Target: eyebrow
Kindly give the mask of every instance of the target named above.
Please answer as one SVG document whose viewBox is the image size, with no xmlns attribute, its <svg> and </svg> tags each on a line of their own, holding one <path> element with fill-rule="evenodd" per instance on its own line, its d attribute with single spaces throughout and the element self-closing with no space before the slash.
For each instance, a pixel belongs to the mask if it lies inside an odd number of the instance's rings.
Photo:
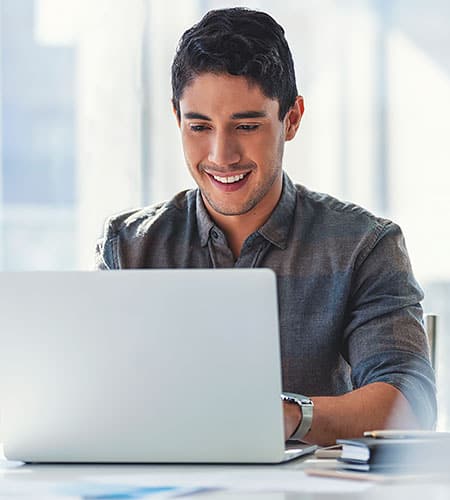
<svg viewBox="0 0 450 500">
<path fill-rule="evenodd" d="M 199 113 L 193 112 L 188 112 L 183 115 L 185 119 L 195 119 L 209 121 L 213 121 L 207 116 Z"/>
<path fill-rule="evenodd" d="M 267 113 L 264 111 L 243 111 L 245 112 L 241 112 L 235 113 L 231 115 L 231 119 L 237 119 L 256 118 L 263 118 L 267 116 Z"/>
<path fill-rule="evenodd" d="M 232 120 L 244 119 L 259 118 L 263 118 L 267 117 L 267 113 L 264 111 L 246 111 L 242 112 L 238 112 L 231 115 Z M 188 112 L 183 115 L 185 119 L 195 119 L 209 121 L 213 120 L 209 117 L 200 113 L 194 112 Z"/>
</svg>

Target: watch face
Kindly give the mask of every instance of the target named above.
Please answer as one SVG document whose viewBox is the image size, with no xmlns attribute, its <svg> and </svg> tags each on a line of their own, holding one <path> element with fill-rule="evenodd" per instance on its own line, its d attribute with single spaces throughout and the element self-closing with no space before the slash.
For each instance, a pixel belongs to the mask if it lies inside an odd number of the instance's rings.
<svg viewBox="0 0 450 500">
<path fill-rule="evenodd" d="M 309 406 L 314 404 L 313 403 L 311 399 L 305 396 L 299 394 L 289 393 L 282 393 L 282 400 L 284 401 L 293 402 L 301 405 L 305 405 Z"/>
</svg>

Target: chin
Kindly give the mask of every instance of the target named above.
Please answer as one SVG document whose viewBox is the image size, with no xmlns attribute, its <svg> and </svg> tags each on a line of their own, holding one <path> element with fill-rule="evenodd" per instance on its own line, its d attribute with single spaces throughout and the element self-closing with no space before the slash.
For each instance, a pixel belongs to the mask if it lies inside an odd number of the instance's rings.
<svg viewBox="0 0 450 500">
<path fill-rule="evenodd" d="M 238 216 L 246 214 L 254 208 L 254 204 L 250 203 L 235 204 L 233 205 L 228 204 L 211 202 L 208 198 L 208 203 L 213 210 L 218 213 L 224 216 Z"/>
</svg>

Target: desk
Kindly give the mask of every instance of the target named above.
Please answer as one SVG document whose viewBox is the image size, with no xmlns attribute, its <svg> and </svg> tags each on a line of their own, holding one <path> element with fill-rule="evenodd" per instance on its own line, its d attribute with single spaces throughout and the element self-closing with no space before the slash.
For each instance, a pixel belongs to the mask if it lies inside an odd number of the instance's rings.
<svg viewBox="0 0 450 500">
<path fill-rule="evenodd" d="M 50 465 L 39 464 L 23 465 L 0 462 L 0 491 L 11 491 L 6 497 L 12 499 L 21 492 L 20 499 L 42 497 L 45 491 L 54 493 L 44 498 L 54 499 L 83 498 L 79 496 L 67 496 L 67 489 L 78 485 L 95 484 L 105 481 L 136 486 L 163 485 L 166 479 L 172 485 L 175 477 L 184 485 L 196 483 L 208 486 L 221 482 L 228 485 L 228 489 L 204 492 L 190 497 L 202 500 L 254 500 L 291 500 L 302 499 L 315 500 L 338 499 L 373 500 L 377 499 L 442 500 L 450 498 L 450 481 L 419 481 L 406 484 L 380 484 L 307 477 L 302 470 L 307 466 L 314 465 L 315 461 L 309 458 L 302 458 L 287 464 L 254 466 L 255 465 L 134 465 Z M 266 486 L 276 481 L 276 487 L 264 492 Z M 257 491 L 256 485 L 261 482 L 261 490 Z M 61 496 L 61 488 L 66 491 Z"/>
</svg>

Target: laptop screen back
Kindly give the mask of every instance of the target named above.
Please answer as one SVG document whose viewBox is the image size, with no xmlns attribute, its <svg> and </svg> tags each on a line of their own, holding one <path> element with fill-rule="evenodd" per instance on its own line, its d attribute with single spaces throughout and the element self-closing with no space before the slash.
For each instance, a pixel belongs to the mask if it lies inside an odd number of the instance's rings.
<svg viewBox="0 0 450 500">
<path fill-rule="evenodd" d="M 7 458 L 29 461 L 108 462 L 275 462 L 281 459 L 284 449 L 283 436 L 277 295 L 275 273 L 266 269 L 238 270 L 142 270 L 95 272 L 48 272 L 2 273 L 0 283 L 0 396 L 1 432 Z"/>
</svg>

